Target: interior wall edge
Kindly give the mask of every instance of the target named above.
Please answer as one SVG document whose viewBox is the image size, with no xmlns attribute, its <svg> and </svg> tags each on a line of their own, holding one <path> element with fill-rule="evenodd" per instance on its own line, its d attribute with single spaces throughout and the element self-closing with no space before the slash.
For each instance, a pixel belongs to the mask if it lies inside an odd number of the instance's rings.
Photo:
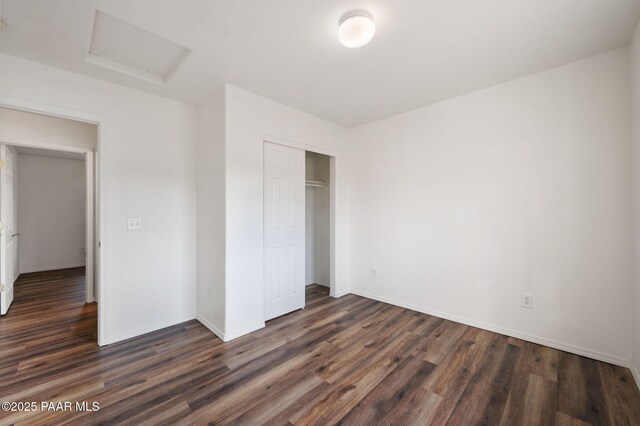
<svg viewBox="0 0 640 426">
<path fill-rule="evenodd" d="M 197 124 L 198 130 L 196 168 L 196 303 L 197 319 L 223 340 L 225 324 L 225 286 L 226 238 L 225 234 L 226 216 L 225 182 L 226 166 L 224 159 L 225 153 L 225 89 L 223 87 L 211 93 L 197 105 Z"/>
<path fill-rule="evenodd" d="M 638 371 L 640 367 L 640 312 L 637 312 L 640 308 L 640 23 L 638 23 L 629 47 L 629 55 L 631 74 L 631 103 L 632 137 L 632 163 L 633 167 L 634 213 L 634 259 L 635 263 L 633 280 L 634 288 L 634 293 L 632 341 L 632 373 L 640 389 L 640 375 Z"/>
<path fill-rule="evenodd" d="M 202 315 L 198 313 L 196 316 L 196 320 L 197 320 L 204 326 L 212 332 L 224 342 L 225 341 L 225 335 L 223 331 L 217 326 L 208 320 Z"/>
<path fill-rule="evenodd" d="M 489 331 L 497 333 L 571 353 L 631 369 L 632 365 L 631 360 L 619 357 L 615 355 L 603 353 L 574 345 L 506 328 L 493 324 L 487 323 L 456 315 L 393 299 L 387 297 L 361 290 L 352 289 L 350 293 L 363 297 L 411 310 Z"/>
</svg>

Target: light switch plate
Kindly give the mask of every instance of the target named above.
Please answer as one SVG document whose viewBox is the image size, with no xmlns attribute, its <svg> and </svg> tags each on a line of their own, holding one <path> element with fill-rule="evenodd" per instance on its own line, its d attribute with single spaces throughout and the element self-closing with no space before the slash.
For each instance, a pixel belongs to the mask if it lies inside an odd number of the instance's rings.
<svg viewBox="0 0 640 426">
<path fill-rule="evenodd" d="M 142 227 L 142 219 L 140 218 L 128 218 L 128 230 L 140 230 Z"/>
</svg>

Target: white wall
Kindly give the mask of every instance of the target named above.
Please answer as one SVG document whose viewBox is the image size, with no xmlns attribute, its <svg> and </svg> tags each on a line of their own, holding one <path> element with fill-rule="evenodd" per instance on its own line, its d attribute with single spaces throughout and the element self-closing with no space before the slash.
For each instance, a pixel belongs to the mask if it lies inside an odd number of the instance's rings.
<svg viewBox="0 0 640 426">
<path fill-rule="evenodd" d="M 632 369 L 637 383 L 640 385 L 640 22 L 637 27 L 630 47 L 631 65 L 632 103 L 633 147 L 634 182 L 635 220 L 635 283 L 634 326 Z"/>
<path fill-rule="evenodd" d="M 595 357 L 626 365 L 631 357 L 633 246 L 632 188 L 628 49 L 621 49 L 366 125 L 352 129 L 351 248 L 353 292 Z M 522 292 L 533 294 L 534 309 L 524 309 L 519 305 Z M 371 278 L 371 267 L 377 268 L 377 279 Z"/>
<path fill-rule="evenodd" d="M 264 139 L 293 141 L 308 146 L 301 148 L 313 151 L 314 148 L 336 152 L 337 191 L 336 196 L 336 264 L 333 270 L 336 295 L 348 293 L 348 221 L 347 198 L 348 179 L 346 162 L 343 156 L 346 138 L 346 129 L 292 108 L 227 84 L 226 92 L 226 308 L 225 337 L 232 338 L 264 326 L 263 271 L 263 143 Z"/>
<path fill-rule="evenodd" d="M 9 143 L 14 142 L 17 138 L 21 143 L 38 142 L 68 145 L 79 147 L 87 147 L 95 149 L 97 145 L 97 133 L 95 124 L 76 121 L 18 110 L 0 107 L 0 140 Z"/>
<path fill-rule="evenodd" d="M 86 224 L 85 210 L 86 184 L 84 160 L 78 160 L 28 155 L 19 155 L 18 185 L 17 185 L 19 228 L 19 269 L 21 273 L 85 266 Z"/>
<path fill-rule="evenodd" d="M 197 119 L 195 107 L 10 56 L 0 53 L 0 99 L 50 105 L 84 114 L 103 117 L 104 121 L 100 143 L 101 210 L 102 246 L 104 280 L 100 287 L 100 308 L 105 310 L 100 325 L 104 332 L 100 337 L 102 343 L 113 342 L 194 318 L 196 314 L 196 166 L 196 137 Z M 139 231 L 127 231 L 127 217 L 142 217 L 144 227 Z"/>
<path fill-rule="evenodd" d="M 225 99 L 224 88 L 208 97 L 198 106 L 199 118 L 199 131 L 197 157 L 197 300 L 197 314 L 200 321 L 221 337 L 224 337 L 225 317 Z"/>
</svg>

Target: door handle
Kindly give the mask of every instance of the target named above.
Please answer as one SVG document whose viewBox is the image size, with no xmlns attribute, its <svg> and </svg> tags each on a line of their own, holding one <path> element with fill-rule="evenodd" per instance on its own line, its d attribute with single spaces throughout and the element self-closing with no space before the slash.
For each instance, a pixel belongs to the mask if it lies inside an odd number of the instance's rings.
<svg viewBox="0 0 640 426">
<path fill-rule="evenodd" d="M 13 235 L 12 233 L 12 238 L 18 236 L 20 236 L 20 233 L 14 233 Z"/>
</svg>

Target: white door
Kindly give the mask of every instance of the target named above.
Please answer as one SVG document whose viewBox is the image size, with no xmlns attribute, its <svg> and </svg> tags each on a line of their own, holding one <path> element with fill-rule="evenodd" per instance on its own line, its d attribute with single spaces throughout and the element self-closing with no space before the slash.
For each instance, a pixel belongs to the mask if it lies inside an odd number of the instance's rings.
<svg viewBox="0 0 640 426">
<path fill-rule="evenodd" d="M 0 222 L 2 225 L 0 231 L 0 315 L 6 314 L 13 300 L 13 286 L 15 279 L 15 261 L 17 261 L 17 252 L 16 233 L 14 217 L 13 193 L 14 171 L 14 160 L 11 151 L 4 145 L 0 145 L 0 160 L 4 161 L 4 165 L 0 169 Z"/>
<path fill-rule="evenodd" d="M 305 151 L 265 142 L 264 147 L 264 275 L 265 297 L 265 321 L 304 307 L 305 303 Z"/>
</svg>

